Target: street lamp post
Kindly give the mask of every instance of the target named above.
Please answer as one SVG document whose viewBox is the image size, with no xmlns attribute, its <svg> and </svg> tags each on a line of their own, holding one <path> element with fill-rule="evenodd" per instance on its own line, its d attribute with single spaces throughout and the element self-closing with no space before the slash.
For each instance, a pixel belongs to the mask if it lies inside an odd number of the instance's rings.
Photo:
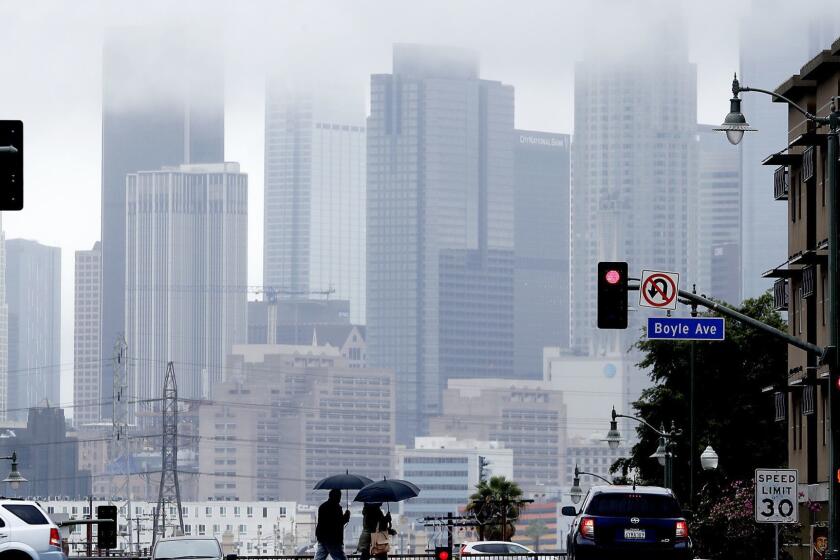
<svg viewBox="0 0 840 560">
<path fill-rule="evenodd" d="M 22 483 L 29 481 L 22 476 L 18 469 L 18 465 L 16 453 L 14 450 L 11 456 L 4 457 L 0 457 L 0 460 L 11 460 L 11 470 L 3 482 L 8 483 L 12 490 L 17 491 Z"/>
<path fill-rule="evenodd" d="M 664 467 L 664 486 L 669 489 L 673 490 L 673 440 L 682 435 L 683 431 L 677 429 L 673 421 L 669 431 L 665 431 L 664 425 L 657 429 L 643 419 L 628 415 L 618 414 L 613 406 L 611 414 L 610 428 L 607 434 L 606 440 L 611 449 L 615 449 L 619 446 L 621 439 L 621 435 L 617 428 L 617 418 L 625 418 L 633 420 L 645 426 L 658 435 L 660 439 L 658 448 L 651 456 L 651 458 L 656 458 L 660 464 Z"/>
<path fill-rule="evenodd" d="M 840 199 L 837 190 L 838 135 L 840 131 L 840 113 L 838 109 L 838 97 L 832 97 L 829 117 L 819 117 L 804 109 L 786 97 L 768 90 L 741 86 L 736 75 L 732 85 L 731 108 L 722 125 L 714 130 L 724 131 L 733 146 L 740 142 L 745 131 L 756 130 L 750 128 L 740 109 L 739 93 L 752 91 L 766 94 L 785 102 L 804 116 L 806 120 L 820 126 L 828 126 L 826 159 L 827 163 L 828 217 L 829 226 L 828 247 L 828 275 L 830 308 L 829 331 L 829 344 L 820 360 L 829 366 L 829 384 L 828 413 L 830 421 L 829 434 L 829 480 L 828 549 L 826 555 L 826 560 L 840 560 L 840 363 L 837 350 L 840 345 L 840 314 L 837 309 L 840 298 L 840 248 L 838 237 L 838 223 L 840 219 Z"/>
<path fill-rule="evenodd" d="M 583 496 L 583 491 L 580 485 L 580 476 L 583 475 L 595 477 L 605 482 L 610 485 L 614 484 L 604 477 L 598 474 L 581 471 L 577 465 L 575 466 L 573 484 L 569 492 L 572 502 L 575 504 L 579 503 Z"/>
</svg>

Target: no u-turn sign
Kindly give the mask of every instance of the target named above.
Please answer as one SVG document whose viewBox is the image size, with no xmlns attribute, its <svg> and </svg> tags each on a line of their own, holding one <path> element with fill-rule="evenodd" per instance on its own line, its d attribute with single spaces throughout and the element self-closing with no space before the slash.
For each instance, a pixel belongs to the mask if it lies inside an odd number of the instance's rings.
<svg viewBox="0 0 840 560">
<path fill-rule="evenodd" d="M 674 272 L 643 270 L 641 280 L 639 292 L 640 296 L 639 306 L 662 309 L 676 309 L 678 290 L 679 274 Z"/>
</svg>

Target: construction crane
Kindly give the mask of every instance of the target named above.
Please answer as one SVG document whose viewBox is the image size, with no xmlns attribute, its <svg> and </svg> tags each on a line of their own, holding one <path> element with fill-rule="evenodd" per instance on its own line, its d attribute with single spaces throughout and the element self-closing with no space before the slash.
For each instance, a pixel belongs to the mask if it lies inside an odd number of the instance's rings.
<svg viewBox="0 0 840 560">
<path fill-rule="evenodd" d="M 247 292 L 256 295 L 262 295 L 264 302 L 268 303 L 267 312 L 267 335 L 266 343 L 272 345 L 277 343 L 277 306 L 278 296 L 288 296 L 302 298 L 309 296 L 316 295 L 324 296 L 327 301 L 331 295 L 335 293 L 335 289 L 331 286 L 325 290 L 317 290 L 313 291 L 301 290 L 295 290 L 281 287 L 263 286 L 247 286 Z M 299 305 L 294 305 L 294 327 L 295 345 L 298 345 Z"/>
</svg>

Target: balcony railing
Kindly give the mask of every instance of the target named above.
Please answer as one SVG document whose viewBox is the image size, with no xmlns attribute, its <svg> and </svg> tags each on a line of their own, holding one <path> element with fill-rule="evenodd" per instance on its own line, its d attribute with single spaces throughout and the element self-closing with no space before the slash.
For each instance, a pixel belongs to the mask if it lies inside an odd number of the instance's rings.
<svg viewBox="0 0 840 560">
<path fill-rule="evenodd" d="M 810 146 L 803 152 L 802 169 L 802 178 L 804 182 L 810 182 L 815 179 L 816 173 L 816 151 L 814 146 Z"/>
<path fill-rule="evenodd" d="M 775 281 L 773 289 L 774 301 L 774 308 L 779 311 L 784 311 L 788 310 L 788 300 L 789 302 L 788 293 L 788 281 L 784 277 Z"/>
<path fill-rule="evenodd" d="M 781 166 L 774 171 L 774 196 L 775 200 L 787 200 L 788 198 L 789 187 L 787 167 Z"/>
<path fill-rule="evenodd" d="M 808 298 L 815 295 L 816 283 L 816 267 L 812 265 L 804 268 L 802 272 L 801 294 L 802 298 Z"/>
</svg>

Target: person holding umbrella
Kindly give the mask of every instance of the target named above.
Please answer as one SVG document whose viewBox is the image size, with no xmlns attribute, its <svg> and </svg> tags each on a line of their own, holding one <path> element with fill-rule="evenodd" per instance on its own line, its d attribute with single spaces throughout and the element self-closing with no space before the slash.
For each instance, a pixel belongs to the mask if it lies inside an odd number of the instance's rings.
<svg viewBox="0 0 840 560">
<path fill-rule="evenodd" d="M 362 528 L 357 547 L 357 551 L 360 555 L 360 560 L 369 560 L 372 556 L 379 560 L 386 560 L 388 553 L 387 539 L 381 539 L 386 542 L 373 543 L 372 535 L 380 533 L 385 533 L 390 536 L 396 535 L 396 531 L 392 530 L 392 520 L 390 512 L 383 514 L 381 507 L 381 503 L 372 502 L 370 503 L 365 503 L 362 512 L 363 517 Z"/>
<path fill-rule="evenodd" d="M 335 560 L 347 560 L 343 547 L 344 527 L 350 520 L 350 513 L 349 509 L 342 512 L 341 503 L 341 489 L 331 489 L 329 494 L 328 500 L 321 504 L 318 511 L 318 518 L 316 528 L 316 537 L 318 544 L 314 560 L 326 560 L 327 554 Z"/>
</svg>

